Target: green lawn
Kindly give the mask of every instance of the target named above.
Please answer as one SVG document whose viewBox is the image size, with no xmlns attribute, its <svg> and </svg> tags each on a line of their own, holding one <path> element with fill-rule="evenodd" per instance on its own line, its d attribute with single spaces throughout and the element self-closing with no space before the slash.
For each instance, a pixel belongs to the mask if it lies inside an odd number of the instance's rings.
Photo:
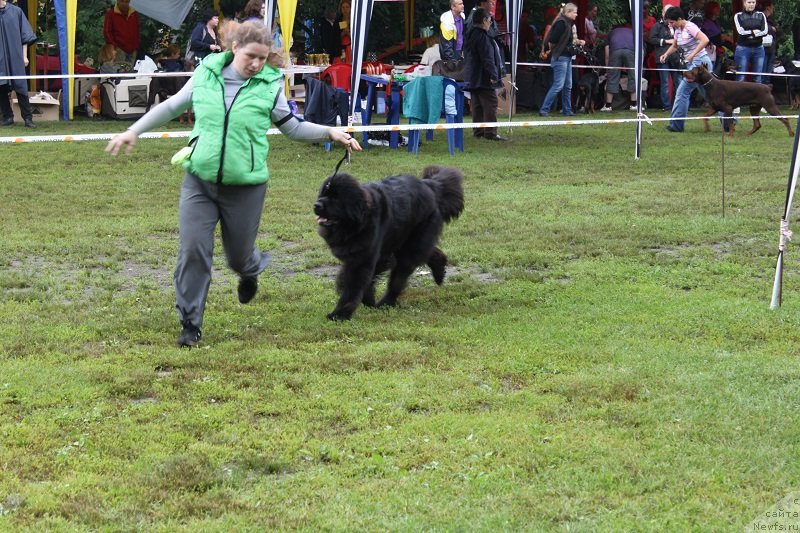
<svg viewBox="0 0 800 533">
<path fill-rule="evenodd" d="M 721 206 L 721 138 L 717 121 L 707 135 L 699 122 L 689 122 L 685 134 L 668 133 L 663 121 L 644 127 L 643 158 L 633 160 L 633 124 L 514 129 L 507 144 L 467 139 L 467 152 L 450 158 L 441 132 L 417 156 L 377 147 L 354 156 L 348 171 L 365 181 L 442 162 L 460 167 L 466 176 L 466 210 L 443 234 L 441 246 L 453 262 L 443 287 L 420 271 L 395 309 L 359 309 L 350 323 L 331 323 L 324 318 L 335 304 L 334 259 L 317 233 L 311 208 L 318 186 L 342 154 L 271 137 L 271 182 L 258 245 L 275 255 L 251 305 L 236 301 L 236 276 L 226 269 L 219 242 L 201 348 L 190 350 L 173 347 L 179 330 L 171 285 L 177 244 L 177 201 L 182 172 L 168 164 L 182 140 L 141 140 L 133 157 L 108 157 L 103 142 L 0 144 L 0 531 L 56 531 L 475 530 L 634 531 L 741 530 L 795 489 L 800 478 L 800 250 L 788 243 L 783 308 L 768 310 L 792 143 L 781 123 L 768 119 L 755 137 L 745 137 L 751 121 L 743 119 L 735 138 L 725 140 L 725 218 Z M 36 134 L 120 131 L 123 122 L 41 124 Z M 0 132 L 3 136 L 31 133 L 17 126 Z"/>
</svg>

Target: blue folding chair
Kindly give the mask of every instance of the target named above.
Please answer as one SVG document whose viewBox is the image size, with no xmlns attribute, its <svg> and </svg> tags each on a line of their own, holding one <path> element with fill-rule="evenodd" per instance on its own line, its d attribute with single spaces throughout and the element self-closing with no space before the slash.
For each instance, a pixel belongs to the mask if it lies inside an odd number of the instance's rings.
<svg viewBox="0 0 800 533">
<path fill-rule="evenodd" d="M 414 79 L 404 87 L 403 111 L 410 124 L 436 123 L 441 116 L 445 117 L 446 123 L 463 123 L 464 95 L 460 84 L 452 79 L 439 76 L 426 76 Z M 458 129 L 447 129 L 448 148 L 450 155 L 454 155 L 456 148 L 464 152 L 463 129 Z M 408 151 L 417 154 L 420 142 L 420 130 L 409 130 Z M 428 129 L 426 133 L 426 139 L 430 141 L 433 137 L 433 129 Z"/>
</svg>

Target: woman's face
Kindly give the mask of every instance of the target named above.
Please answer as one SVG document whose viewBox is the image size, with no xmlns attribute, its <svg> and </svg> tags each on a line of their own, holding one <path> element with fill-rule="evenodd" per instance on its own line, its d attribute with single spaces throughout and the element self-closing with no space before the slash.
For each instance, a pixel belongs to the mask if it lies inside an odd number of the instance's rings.
<svg viewBox="0 0 800 533">
<path fill-rule="evenodd" d="M 207 24 L 208 27 L 213 28 L 217 27 L 219 23 L 219 17 L 215 16 L 210 19 L 209 20 Z"/>
<path fill-rule="evenodd" d="M 578 12 L 577 10 L 567 10 L 569 11 L 565 11 L 564 16 L 570 20 L 574 21 L 577 18 Z"/>
<path fill-rule="evenodd" d="M 240 75 L 247 79 L 258 73 L 263 67 L 267 60 L 270 50 L 269 46 L 255 42 L 249 43 L 241 47 L 235 40 L 232 44 L 232 50 L 234 55 L 233 66 Z"/>
<path fill-rule="evenodd" d="M 756 0 L 745 0 L 744 3 L 744 7 L 745 11 L 754 11 L 756 6 Z"/>
<path fill-rule="evenodd" d="M 674 20 L 666 20 L 667 23 L 670 28 L 678 28 L 682 29 L 685 25 L 685 20 L 680 18 L 679 19 L 672 21 Z"/>
</svg>

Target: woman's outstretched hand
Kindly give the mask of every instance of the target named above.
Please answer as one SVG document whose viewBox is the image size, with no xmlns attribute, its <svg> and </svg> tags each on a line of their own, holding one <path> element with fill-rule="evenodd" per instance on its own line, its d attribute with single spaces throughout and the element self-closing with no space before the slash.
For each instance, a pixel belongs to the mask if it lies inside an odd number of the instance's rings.
<svg viewBox="0 0 800 533">
<path fill-rule="evenodd" d="M 125 132 L 115 136 L 110 140 L 105 150 L 113 156 L 116 156 L 123 147 L 127 146 L 125 153 L 129 156 L 132 152 L 138 136 L 131 130 L 126 130 Z"/>
<path fill-rule="evenodd" d="M 356 139 L 352 137 L 347 133 L 333 128 L 329 129 L 329 136 L 332 141 L 337 142 L 345 146 L 349 150 L 361 151 L 362 149 L 360 145 Z"/>
</svg>

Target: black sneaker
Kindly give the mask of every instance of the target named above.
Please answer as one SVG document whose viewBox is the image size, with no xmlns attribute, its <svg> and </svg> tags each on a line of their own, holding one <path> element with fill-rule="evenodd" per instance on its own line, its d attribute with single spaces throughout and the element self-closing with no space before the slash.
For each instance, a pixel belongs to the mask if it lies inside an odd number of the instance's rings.
<svg viewBox="0 0 800 533">
<path fill-rule="evenodd" d="M 249 303 L 254 297 L 257 291 L 258 285 L 258 278 L 255 276 L 244 276 L 240 278 L 237 290 L 239 302 L 243 304 Z"/>
<path fill-rule="evenodd" d="M 186 320 L 183 324 L 183 328 L 181 333 L 177 340 L 178 347 L 196 347 L 202 337 L 201 330 Z"/>
<path fill-rule="evenodd" d="M 0 126 L 9 126 L 14 125 L 14 121 L 13 117 L 11 118 L 5 118 L 0 121 Z"/>
<path fill-rule="evenodd" d="M 24 123 L 25 127 L 34 129 L 37 127 L 30 118 L 24 121 Z"/>
</svg>

